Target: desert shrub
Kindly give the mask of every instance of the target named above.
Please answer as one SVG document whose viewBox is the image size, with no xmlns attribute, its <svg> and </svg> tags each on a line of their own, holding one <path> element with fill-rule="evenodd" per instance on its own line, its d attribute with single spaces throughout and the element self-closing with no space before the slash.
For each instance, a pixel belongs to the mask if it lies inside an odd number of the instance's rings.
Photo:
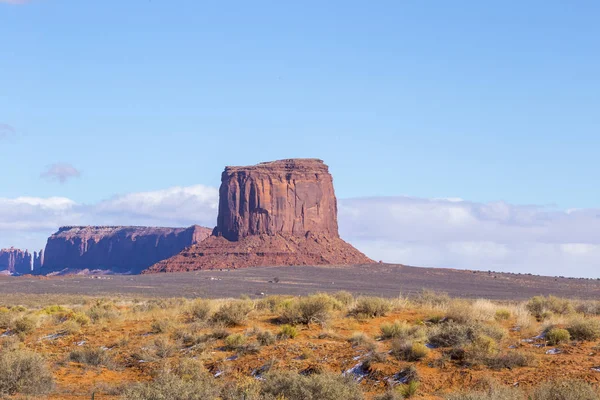
<svg viewBox="0 0 600 400">
<path fill-rule="evenodd" d="M 163 333 L 167 333 L 172 327 L 172 322 L 167 319 L 158 319 L 151 322 L 151 333 L 158 334 Z"/>
<path fill-rule="evenodd" d="M 256 305 L 256 309 L 261 311 L 265 310 L 266 311 L 275 312 L 284 304 L 286 300 L 283 296 L 277 295 L 271 295 L 257 301 Z"/>
<path fill-rule="evenodd" d="M 600 338 L 600 321 L 593 319 L 575 319 L 570 322 L 567 329 L 572 339 L 577 340 L 587 340 L 591 341 Z"/>
<path fill-rule="evenodd" d="M 291 339 L 295 338 L 298 334 L 298 332 L 296 328 L 295 327 L 291 325 L 285 324 L 280 327 L 280 331 L 279 332 L 278 337 L 282 339 Z"/>
<path fill-rule="evenodd" d="M 52 305 L 44 308 L 39 312 L 47 315 L 51 315 L 59 313 L 66 313 L 71 310 L 59 305 Z"/>
<path fill-rule="evenodd" d="M 227 382 L 222 386 L 219 400 L 269 400 L 260 394 L 261 388 L 261 382 L 253 377 L 244 377 L 236 379 L 234 382 Z"/>
<path fill-rule="evenodd" d="M 574 312 L 574 308 L 572 303 L 569 299 L 564 299 L 553 296 L 543 297 L 545 296 L 535 296 L 527 302 L 526 306 L 530 313 L 539 321 L 541 321 L 545 319 L 552 313 L 563 315 L 569 314 Z"/>
<path fill-rule="evenodd" d="M 585 315 L 600 315 L 600 302 L 596 301 L 582 301 L 577 304 L 575 308 L 578 313 L 581 313 Z"/>
<path fill-rule="evenodd" d="M 418 390 L 419 386 L 419 382 L 415 381 L 411 381 L 408 383 L 399 385 L 397 389 L 396 390 L 405 398 L 411 398 L 415 396 Z"/>
<path fill-rule="evenodd" d="M 496 353 L 498 349 L 497 344 L 493 339 L 488 336 L 480 335 L 475 337 L 467 349 L 467 355 L 469 359 L 473 362 L 479 362 L 486 359 Z"/>
<path fill-rule="evenodd" d="M 433 327 L 429 332 L 428 339 L 431 344 L 437 347 L 449 347 L 460 346 L 472 342 L 477 336 L 477 326 L 472 324 L 460 324 L 453 322 L 449 322 L 447 323 L 439 324 Z"/>
<path fill-rule="evenodd" d="M 36 353 L 20 350 L 14 351 L 0 351 L 0 398 L 6 396 L 14 395 L 18 393 L 28 395 L 41 395 L 49 393 L 53 389 L 54 383 L 52 374 L 42 357 Z"/>
<path fill-rule="evenodd" d="M 14 314 L 9 310 L 5 308 L 1 308 L 3 309 L 0 309 L 0 329 L 8 329 L 13 325 L 13 321 L 15 318 Z"/>
<path fill-rule="evenodd" d="M 516 388 L 515 388 L 496 385 L 489 389 L 482 391 L 463 392 L 452 394 L 447 398 L 450 400 L 525 400 L 524 394 Z"/>
<path fill-rule="evenodd" d="M 236 301 L 234 302 L 230 302 L 222 305 L 217 312 L 213 315 L 212 320 L 213 322 L 232 327 L 244 325 L 248 318 L 248 314 L 253 310 L 253 304 L 249 301 Z"/>
<path fill-rule="evenodd" d="M 33 317 L 29 316 L 23 316 L 14 320 L 13 327 L 13 332 L 18 333 L 26 334 L 31 332 L 35 329 L 37 325 L 37 321 Z"/>
<path fill-rule="evenodd" d="M 153 341 L 152 349 L 157 357 L 162 359 L 170 357 L 174 355 L 177 349 L 176 344 L 165 338 L 158 338 Z"/>
<path fill-rule="evenodd" d="M 494 324 L 478 324 L 477 327 L 478 332 L 483 335 L 490 337 L 495 340 L 499 341 L 506 337 L 508 333 L 504 327 Z"/>
<path fill-rule="evenodd" d="M 412 300 L 418 305 L 434 308 L 442 307 L 446 306 L 450 303 L 451 299 L 447 293 L 441 292 L 436 292 L 432 290 L 423 289 L 421 293 Z"/>
<path fill-rule="evenodd" d="M 93 323 L 96 323 L 103 320 L 109 321 L 118 318 L 119 314 L 115 306 L 111 302 L 106 303 L 106 302 L 99 301 L 85 312 L 90 319 Z"/>
<path fill-rule="evenodd" d="M 281 398 L 288 400 L 361 400 L 364 398 L 357 384 L 352 379 L 329 373 L 315 374 L 306 376 L 291 372 L 273 372 L 267 374 L 262 389 L 263 395 Z"/>
<path fill-rule="evenodd" d="M 226 337 L 224 341 L 225 345 L 225 347 L 229 350 L 236 350 L 246 343 L 247 338 L 243 335 L 238 333 L 234 334 L 232 334 Z"/>
<path fill-rule="evenodd" d="M 259 344 L 263 346 L 266 346 L 274 344 L 276 342 L 277 338 L 274 334 L 269 331 L 263 331 L 258 333 L 257 332 L 256 338 Z"/>
<path fill-rule="evenodd" d="M 347 307 L 351 305 L 354 301 L 354 297 L 350 292 L 341 290 L 333 294 L 333 298 L 334 298 L 340 303 L 344 306 Z"/>
<path fill-rule="evenodd" d="M 596 400 L 600 399 L 597 391 L 588 383 L 581 381 L 551 381 L 543 384 L 534 390 L 531 396 L 531 400 Z"/>
<path fill-rule="evenodd" d="M 571 337 L 569 331 L 565 329 L 557 328 L 551 328 L 546 334 L 546 339 L 550 345 L 557 345 L 561 343 L 568 342 Z"/>
<path fill-rule="evenodd" d="M 533 356 L 521 352 L 515 351 L 510 351 L 510 352 L 487 357 L 484 361 L 487 366 L 492 369 L 513 369 L 513 368 L 530 366 L 533 364 L 534 360 Z"/>
<path fill-rule="evenodd" d="M 184 360 L 176 367 L 172 369 L 166 368 L 159 372 L 153 381 L 146 383 L 138 383 L 131 386 L 125 390 L 122 396 L 124 400 L 215 400 L 219 399 L 220 386 L 215 384 L 214 380 L 204 369 L 201 363 L 188 359 Z"/>
<path fill-rule="evenodd" d="M 495 318 L 497 321 L 501 321 L 508 320 L 511 316 L 511 312 L 507 309 L 501 308 L 503 309 L 500 309 L 496 310 L 495 314 Z"/>
<path fill-rule="evenodd" d="M 395 390 L 391 389 L 386 392 L 382 394 L 374 396 L 372 400 L 401 400 L 405 398 L 402 394 Z"/>
<path fill-rule="evenodd" d="M 196 299 L 190 304 L 189 309 L 189 313 L 191 318 L 196 321 L 203 321 L 201 322 L 207 321 L 210 317 L 212 310 L 212 303 L 208 300 L 200 299 Z"/>
<path fill-rule="evenodd" d="M 81 328 L 80 324 L 73 320 L 68 320 L 61 324 L 59 328 L 61 333 L 67 334 L 68 335 L 72 335 L 80 332 Z"/>
<path fill-rule="evenodd" d="M 75 362 L 87 365 L 94 366 L 104 366 L 108 367 L 112 366 L 112 360 L 108 353 L 104 350 L 100 348 L 84 347 L 83 348 L 77 349 L 70 352 L 69 356 L 69 360 Z"/>
<path fill-rule="evenodd" d="M 354 332 L 348 339 L 349 342 L 353 345 L 358 346 L 366 344 L 371 342 L 371 340 L 368 336 L 368 335 L 363 332 Z"/>
<path fill-rule="evenodd" d="M 363 297 L 358 298 L 354 307 L 351 312 L 355 316 L 362 318 L 372 318 L 377 317 L 384 316 L 390 312 L 392 308 L 391 303 L 386 299 L 378 297 Z"/>
<path fill-rule="evenodd" d="M 424 338 L 426 335 L 424 328 L 420 326 L 413 326 L 409 325 L 406 321 L 395 321 L 392 323 L 385 323 L 380 326 L 381 336 L 384 339 L 390 339 L 395 338 L 408 340 L 409 339 L 419 340 Z"/>
<path fill-rule="evenodd" d="M 281 322 L 289 324 L 307 324 L 314 323 L 325 324 L 330 318 L 335 305 L 336 304 L 340 304 L 330 296 L 322 294 L 318 294 L 302 298 L 294 302 L 286 304 L 279 318 Z"/>
<path fill-rule="evenodd" d="M 410 361 L 408 362 L 418 361 L 426 357 L 429 352 L 429 350 L 424 344 L 418 343 L 402 340 L 396 340 L 392 342 L 390 354 L 391 354 L 398 359 L 404 361 Z"/>
</svg>

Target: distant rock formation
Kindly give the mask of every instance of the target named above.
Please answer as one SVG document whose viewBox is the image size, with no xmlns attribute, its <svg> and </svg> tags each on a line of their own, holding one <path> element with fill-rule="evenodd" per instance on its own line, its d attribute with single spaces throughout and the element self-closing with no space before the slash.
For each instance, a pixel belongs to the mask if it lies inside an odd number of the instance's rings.
<svg viewBox="0 0 600 400">
<path fill-rule="evenodd" d="M 159 261 L 170 257 L 180 252 L 184 249 L 207 238 L 212 233 L 210 229 L 194 225 L 189 228 L 128 227 L 124 226 L 80 226 L 62 227 L 49 238 L 44 253 L 40 252 L 39 259 L 43 258 L 42 266 L 36 273 L 47 274 L 62 271 L 74 272 L 84 270 L 106 270 L 118 273 L 137 273 Z"/>
<path fill-rule="evenodd" d="M 33 260 L 33 271 L 35 272 L 41 270 L 43 263 L 44 258 L 43 253 L 43 249 L 42 249 L 38 252 L 34 251 Z"/>
<path fill-rule="evenodd" d="M 5 271 L 5 273 L 16 274 L 31 274 L 32 270 L 32 255 L 26 250 L 22 250 L 12 247 L 10 248 L 0 250 L 0 271 Z"/>
<path fill-rule="evenodd" d="M 337 203 L 334 192 L 332 176 L 323 161 L 316 159 L 288 159 L 244 167 L 226 167 L 222 175 L 217 225 L 211 237 L 173 257 L 155 264 L 145 272 L 166 272 L 205 269 L 236 268 L 255 266 L 292 265 L 353 264 L 373 263 L 370 259 L 353 247 L 339 238 L 337 219 Z"/>
</svg>

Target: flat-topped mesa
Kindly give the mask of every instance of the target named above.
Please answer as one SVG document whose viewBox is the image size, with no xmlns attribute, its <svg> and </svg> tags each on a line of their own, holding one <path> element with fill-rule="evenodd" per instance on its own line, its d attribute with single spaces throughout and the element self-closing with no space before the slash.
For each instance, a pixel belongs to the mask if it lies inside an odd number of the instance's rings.
<svg viewBox="0 0 600 400">
<path fill-rule="evenodd" d="M 139 227 L 133 226 L 78 226 L 62 227 L 48 239 L 41 263 L 41 268 L 36 268 L 35 272 L 45 274 L 61 272 L 76 272 L 84 270 L 101 270 L 122 273 L 137 273 L 159 261 L 171 257 L 186 248 L 203 240 L 210 235 L 211 229 L 195 225 L 188 228 Z"/>
<path fill-rule="evenodd" d="M 337 207 L 332 177 L 323 161 L 316 159 L 289 159 L 242 167 L 226 167 L 222 175 L 217 226 L 210 237 L 170 258 L 155 264 L 142 273 L 189 271 L 205 269 L 242 268 L 258 266 L 329 265 L 365 264 L 374 262 L 338 236 Z"/>
<path fill-rule="evenodd" d="M 30 274 L 32 269 L 32 255 L 26 250 L 17 249 L 13 247 L 0 250 L 0 270 L 12 274 Z"/>
<path fill-rule="evenodd" d="M 215 235 L 234 241 L 246 236 L 264 234 L 272 235 L 279 234 L 297 236 L 304 236 L 308 233 L 325 235 L 331 237 L 338 237 L 337 206 L 332 179 L 327 166 L 320 159 L 288 159 L 262 163 L 253 166 L 237 167 L 226 167 L 223 173 L 220 191 L 219 211 Z"/>
</svg>

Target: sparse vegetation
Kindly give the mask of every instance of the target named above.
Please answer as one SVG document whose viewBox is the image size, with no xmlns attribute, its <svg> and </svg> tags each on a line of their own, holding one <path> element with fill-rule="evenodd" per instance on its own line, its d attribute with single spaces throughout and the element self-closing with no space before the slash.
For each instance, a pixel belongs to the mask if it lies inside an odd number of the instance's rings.
<svg viewBox="0 0 600 400">
<path fill-rule="evenodd" d="M 367 399 L 390 400 L 433 396 L 432 386 L 449 399 L 462 400 L 497 399 L 587 399 L 597 388 L 577 381 L 594 375 L 588 355 L 598 351 L 596 340 L 600 339 L 600 315 L 596 314 L 592 302 L 576 302 L 550 297 L 538 297 L 523 303 L 452 299 L 443 294 L 424 292 L 415 298 L 381 299 L 370 297 L 356 298 L 345 291 L 330 295 L 322 293 L 304 297 L 268 296 L 258 299 L 159 299 L 143 300 L 97 299 L 68 303 L 62 301 L 25 307 L 0 307 L 0 370 L 38 371 L 35 382 L 25 384 L 24 371 L 0 376 L 0 397 L 15 394 L 32 395 L 52 393 L 52 372 L 59 371 L 57 393 L 72 392 L 116 396 L 128 399 L 182 399 L 247 400 L 310 399 L 365 398 L 362 389 L 370 388 Z M 544 371 L 544 377 L 555 382 L 535 387 L 512 388 L 490 383 L 483 386 L 476 380 L 465 382 L 464 392 L 449 394 L 430 379 L 452 381 L 451 375 L 471 368 L 474 376 L 496 377 L 505 383 L 520 375 L 529 382 L 537 379 L 535 365 Z M 84 380 L 76 381 L 82 373 L 93 373 L 101 383 L 92 386 Z M 560 346 L 563 355 L 547 355 L 538 346 Z M 574 381 L 558 381 L 564 374 L 565 361 Z M 123 384 L 104 382 L 118 376 L 126 379 Z M 418 374 L 425 368 L 436 368 L 435 373 Z M 47 358 L 38 357 L 32 350 L 47 353 Z M 374 382 L 396 382 L 386 388 Z M 551 390 L 564 397 L 548 397 Z M 356 385 L 357 380 L 367 380 L 367 385 Z"/>
</svg>

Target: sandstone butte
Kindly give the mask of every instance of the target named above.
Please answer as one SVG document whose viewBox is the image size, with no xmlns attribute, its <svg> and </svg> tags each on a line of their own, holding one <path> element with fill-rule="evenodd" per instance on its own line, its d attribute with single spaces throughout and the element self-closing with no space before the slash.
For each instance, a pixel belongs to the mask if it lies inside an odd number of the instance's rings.
<svg viewBox="0 0 600 400">
<path fill-rule="evenodd" d="M 13 247 L 0 250 L 0 272 L 4 272 L 12 274 L 31 274 L 32 270 L 32 255 L 26 250 L 22 250 Z"/>
<path fill-rule="evenodd" d="M 257 266 L 318 265 L 341 265 L 373 263 L 373 261 L 339 237 L 337 218 L 337 202 L 334 191 L 332 177 L 327 166 L 319 159 L 288 159 L 241 167 L 226 167 L 222 175 L 219 197 L 219 207 L 217 224 L 210 237 L 172 257 L 157 263 L 142 273 L 188 271 L 210 269 L 242 268 Z"/>
<path fill-rule="evenodd" d="M 122 273 L 138 273 L 159 261 L 171 257 L 186 248 L 207 238 L 211 233 L 211 229 L 195 225 L 188 228 L 137 227 L 129 226 L 72 226 L 62 227 L 48 239 L 40 269 L 33 272 L 44 274 L 57 273 L 70 273 L 85 270 L 101 270 Z"/>
</svg>

